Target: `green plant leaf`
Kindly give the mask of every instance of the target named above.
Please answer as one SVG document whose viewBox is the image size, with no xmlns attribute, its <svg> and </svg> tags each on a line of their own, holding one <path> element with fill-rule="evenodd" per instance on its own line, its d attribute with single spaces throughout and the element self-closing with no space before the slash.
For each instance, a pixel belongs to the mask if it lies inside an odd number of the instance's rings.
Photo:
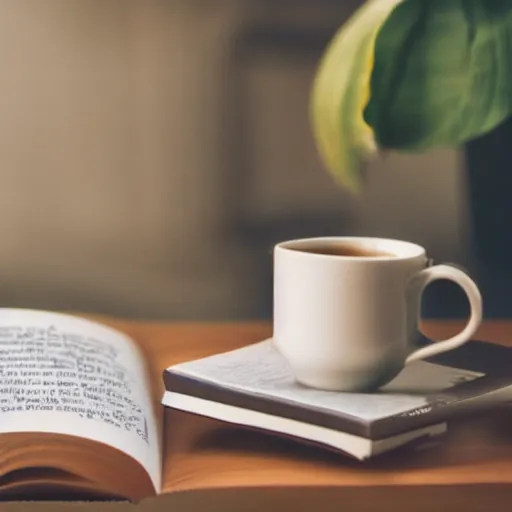
<svg viewBox="0 0 512 512">
<path fill-rule="evenodd" d="M 360 183 L 359 172 L 361 161 L 376 153 L 377 147 L 372 129 L 362 116 L 369 99 L 375 42 L 379 29 L 396 6 L 405 0 L 368 0 L 339 30 L 324 53 L 317 71 L 312 89 L 310 108 L 310 117 L 314 137 L 321 159 L 326 167 L 343 186 L 353 191 L 358 191 Z"/>
<path fill-rule="evenodd" d="M 493 129 L 512 113 L 512 0 L 407 0 L 397 7 L 386 20 L 376 38 L 374 66 L 371 79 L 371 97 L 364 114 L 365 121 L 372 127 L 378 146 L 402 150 L 422 150 L 434 147 L 456 147 Z"/>
</svg>

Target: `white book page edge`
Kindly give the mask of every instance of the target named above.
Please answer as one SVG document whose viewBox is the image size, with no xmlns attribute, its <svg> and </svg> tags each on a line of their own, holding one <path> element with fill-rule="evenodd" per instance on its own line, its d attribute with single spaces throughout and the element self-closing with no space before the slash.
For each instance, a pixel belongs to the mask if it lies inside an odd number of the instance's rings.
<svg viewBox="0 0 512 512">
<path fill-rule="evenodd" d="M 436 436 L 444 433 L 447 429 L 446 423 L 436 424 L 387 438 L 374 441 L 347 433 L 326 428 L 268 414 L 210 401 L 178 393 L 166 391 L 163 396 L 162 405 L 175 409 L 208 417 L 229 423 L 271 431 L 326 445 L 345 452 L 360 460 L 391 450 L 419 438 L 427 436 Z"/>
</svg>

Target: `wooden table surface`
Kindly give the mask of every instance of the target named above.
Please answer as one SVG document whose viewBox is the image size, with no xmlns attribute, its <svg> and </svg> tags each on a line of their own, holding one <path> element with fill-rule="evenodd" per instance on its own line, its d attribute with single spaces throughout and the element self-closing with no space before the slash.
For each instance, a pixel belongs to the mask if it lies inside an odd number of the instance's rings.
<svg viewBox="0 0 512 512">
<path fill-rule="evenodd" d="M 197 417 L 183 412 L 165 410 L 164 492 L 176 496 L 176 491 L 191 491 L 174 498 L 185 502 L 214 494 L 218 509 L 210 502 L 210 510 L 229 510 L 229 502 L 236 511 L 240 496 L 246 496 L 245 507 L 239 510 L 260 510 L 251 506 L 258 503 L 267 510 L 277 503 L 292 505 L 296 510 L 308 503 L 310 507 L 322 500 L 322 510 L 340 510 L 339 498 L 359 506 L 347 510 L 386 510 L 387 499 L 398 510 L 400 504 L 414 510 L 431 510 L 434 505 L 441 510 L 462 506 L 466 510 L 480 510 L 487 502 L 495 508 L 506 499 L 512 508 L 512 413 L 505 410 L 463 422 L 450 424 L 448 436 L 439 445 L 420 451 L 400 450 L 363 463 L 297 443 L 254 432 L 246 432 L 210 419 Z M 155 401 L 159 400 L 162 392 L 161 377 L 162 369 L 175 363 L 235 348 L 259 341 L 271 335 L 271 326 L 266 323 L 152 323 L 99 319 L 124 331 L 138 341 L 146 352 L 155 380 Z M 484 323 L 475 338 L 512 346 L 512 321 L 491 321 Z M 461 329 L 458 321 L 428 321 L 422 328 L 427 335 L 437 340 L 447 337 Z"/>
</svg>

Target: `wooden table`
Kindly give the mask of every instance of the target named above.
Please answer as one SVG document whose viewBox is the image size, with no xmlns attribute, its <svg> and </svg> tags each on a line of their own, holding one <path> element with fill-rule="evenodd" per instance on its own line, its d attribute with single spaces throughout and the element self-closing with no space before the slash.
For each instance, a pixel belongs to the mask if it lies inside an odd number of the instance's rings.
<svg viewBox="0 0 512 512">
<path fill-rule="evenodd" d="M 512 412 L 502 411 L 459 424 L 450 425 L 448 437 L 440 446 L 421 451 L 400 450 L 364 464 L 338 455 L 258 433 L 248 433 L 212 420 L 168 409 L 165 414 L 165 444 L 164 495 L 153 501 L 142 503 L 140 508 L 174 510 L 238 510 L 242 511 L 271 510 L 341 510 L 350 512 L 358 510 L 401 511 L 472 510 L 496 510 L 512 508 Z M 162 369 L 174 363 L 231 349 L 264 339 L 271 334 L 271 326 L 265 323 L 220 324 L 166 324 L 122 321 L 101 318 L 100 320 L 124 331 L 139 341 L 146 352 L 155 378 L 155 400 L 159 400 L 162 390 L 160 381 Z M 512 322 L 492 321 L 484 324 L 478 334 L 478 338 L 512 346 Z M 459 322 L 426 322 L 423 332 L 437 339 L 448 336 L 460 329 Z"/>
</svg>

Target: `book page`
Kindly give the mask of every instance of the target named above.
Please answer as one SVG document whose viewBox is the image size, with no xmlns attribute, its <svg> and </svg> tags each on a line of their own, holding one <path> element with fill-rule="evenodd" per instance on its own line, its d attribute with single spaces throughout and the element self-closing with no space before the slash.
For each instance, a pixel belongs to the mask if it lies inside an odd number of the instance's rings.
<svg viewBox="0 0 512 512">
<path fill-rule="evenodd" d="M 0 309 L 0 433 L 13 432 L 44 432 L 73 435 L 108 444 L 130 455 L 144 466 L 158 493 L 161 483 L 161 453 L 155 416 L 152 407 L 150 388 L 141 354 L 132 340 L 117 331 L 90 321 L 62 314 L 39 311 L 15 309 Z"/>
<path fill-rule="evenodd" d="M 455 386 L 462 382 L 473 380 L 485 374 L 419 361 L 409 365 L 391 382 L 374 393 L 346 393 L 309 388 L 297 383 L 286 361 L 278 352 L 271 340 L 266 340 L 234 351 L 180 364 L 170 368 L 170 371 L 202 381 L 252 394 L 293 403 L 299 405 L 346 415 L 366 421 L 372 421 L 408 411 L 428 404 L 430 394 Z"/>
</svg>

